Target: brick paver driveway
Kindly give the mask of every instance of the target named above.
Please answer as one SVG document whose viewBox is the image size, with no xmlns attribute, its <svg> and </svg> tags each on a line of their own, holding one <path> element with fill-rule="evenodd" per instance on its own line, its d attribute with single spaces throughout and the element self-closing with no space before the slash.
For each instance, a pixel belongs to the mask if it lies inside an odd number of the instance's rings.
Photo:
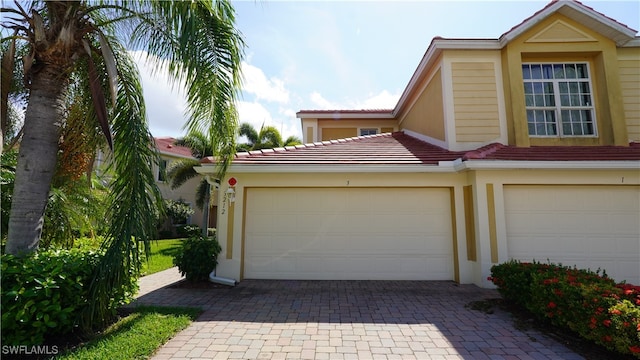
<svg viewBox="0 0 640 360">
<path fill-rule="evenodd" d="M 558 343 L 533 330 L 522 331 L 515 329 L 509 315 L 498 310 L 491 315 L 464 306 L 475 300 L 499 297 L 496 292 L 471 285 L 458 285 L 452 282 L 407 281 L 280 281 L 246 280 L 233 289 L 192 290 L 164 288 L 142 295 L 136 302 L 147 304 L 191 306 L 202 307 L 205 311 L 191 326 L 180 333 L 159 350 L 153 359 L 228 359 L 577 359 L 583 359 Z"/>
</svg>

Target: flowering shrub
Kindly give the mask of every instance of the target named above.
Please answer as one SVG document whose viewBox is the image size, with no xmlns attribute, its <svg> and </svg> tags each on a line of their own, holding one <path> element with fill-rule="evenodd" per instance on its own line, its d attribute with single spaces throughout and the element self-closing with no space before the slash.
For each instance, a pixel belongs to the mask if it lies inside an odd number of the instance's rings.
<svg viewBox="0 0 640 360">
<path fill-rule="evenodd" d="M 603 272 L 577 269 L 560 265 L 535 263 L 522 263 L 514 261 L 492 266 L 492 275 L 489 279 L 497 286 L 498 290 L 505 299 L 527 309 L 540 319 L 545 319 L 557 326 L 568 328 L 583 337 L 614 351 L 640 358 L 640 286 L 628 284 L 617 284 Z"/>
</svg>

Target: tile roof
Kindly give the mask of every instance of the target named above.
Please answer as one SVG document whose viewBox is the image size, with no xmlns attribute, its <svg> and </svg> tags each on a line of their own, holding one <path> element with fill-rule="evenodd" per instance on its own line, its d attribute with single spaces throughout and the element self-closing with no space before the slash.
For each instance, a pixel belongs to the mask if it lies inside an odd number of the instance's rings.
<svg viewBox="0 0 640 360">
<path fill-rule="evenodd" d="M 194 158 L 193 157 L 191 150 L 187 147 L 175 145 L 174 144 L 177 139 L 170 137 L 154 137 L 154 139 L 156 146 L 160 152 L 160 153 L 182 157 Z"/>
<path fill-rule="evenodd" d="M 437 165 L 439 161 L 452 161 L 461 157 L 464 153 L 452 152 L 417 139 L 401 132 L 396 132 L 320 142 L 312 144 L 300 145 L 283 148 L 260 150 L 237 154 L 232 164 L 268 164 L 279 165 L 296 164 L 319 165 L 345 165 L 362 164 L 381 165 L 387 164 L 402 165 Z M 213 163 L 213 158 L 207 158 L 202 163 Z"/>
<path fill-rule="evenodd" d="M 441 161 L 452 161 L 458 159 L 463 161 L 484 160 L 528 161 L 611 161 L 640 160 L 640 143 L 632 143 L 628 146 L 545 146 L 517 147 L 494 143 L 469 151 L 450 151 L 418 139 L 402 132 L 390 133 L 336 140 L 272 149 L 266 149 L 236 154 L 232 164 L 259 165 L 329 165 L 334 166 L 351 165 L 437 165 Z M 203 164 L 215 163 L 211 156 L 202 160 Z"/>
<path fill-rule="evenodd" d="M 464 161 L 477 159 L 490 160 L 508 160 L 531 161 L 604 161 L 611 160 L 615 161 L 634 160 L 640 160 L 640 143 L 631 143 L 630 146 L 540 146 L 522 147 L 508 146 L 497 143 L 494 143 L 466 153 L 463 158 Z"/>
</svg>

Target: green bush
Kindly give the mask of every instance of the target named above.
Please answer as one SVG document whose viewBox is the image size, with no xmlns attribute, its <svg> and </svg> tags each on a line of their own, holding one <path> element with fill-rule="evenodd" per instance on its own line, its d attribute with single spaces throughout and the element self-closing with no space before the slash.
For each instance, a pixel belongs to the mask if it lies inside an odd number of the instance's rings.
<svg viewBox="0 0 640 360">
<path fill-rule="evenodd" d="M 208 279 L 209 274 L 214 270 L 217 265 L 217 257 L 221 251 L 221 247 L 215 237 L 206 238 L 200 235 L 189 238 L 183 242 L 182 247 L 178 253 L 174 257 L 174 263 L 179 269 L 180 273 L 190 281 L 200 281 Z"/>
<path fill-rule="evenodd" d="M 6 254 L 1 256 L 2 284 L 1 295 L 2 317 L 2 344 L 7 345 L 40 345 L 46 336 L 52 334 L 59 335 L 71 332 L 78 326 L 83 309 L 89 305 L 88 286 L 92 279 L 94 271 L 102 256 L 101 251 L 88 249 L 79 249 L 61 250 L 42 250 L 34 254 L 21 258 Z M 136 278 L 132 278 L 128 285 L 119 289 L 112 289 L 110 305 L 110 310 L 114 311 L 120 305 L 130 301 L 137 288 Z"/>
<path fill-rule="evenodd" d="M 176 226 L 176 233 L 177 237 L 182 238 L 186 238 L 195 237 L 199 236 L 202 232 L 201 228 L 195 225 L 179 225 L 181 226 Z"/>
<path fill-rule="evenodd" d="M 529 310 L 537 318 L 546 320 L 557 326 L 568 328 L 583 337 L 614 351 L 624 354 L 632 354 L 640 359 L 640 287 L 628 284 L 617 284 L 604 273 L 578 269 L 559 265 L 510 261 L 493 267 L 490 279 L 504 298 Z"/>
</svg>

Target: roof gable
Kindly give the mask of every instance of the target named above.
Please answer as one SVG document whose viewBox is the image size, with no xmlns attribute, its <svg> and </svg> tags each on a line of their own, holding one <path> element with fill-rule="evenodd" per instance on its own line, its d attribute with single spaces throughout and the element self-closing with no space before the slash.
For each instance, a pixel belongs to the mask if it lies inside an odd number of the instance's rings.
<svg viewBox="0 0 640 360">
<path fill-rule="evenodd" d="M 542 9 L 531 16 L 502 35 L 499 39 L 501 46 L 505 45 L 554 13 L 559 13 L 599 33 L 615 42 L 617 46 L 622 46 L 635 38 L 637 31 L 577 1 L 567 0 L 558 0 L 550 3 Z"/>
</svg>

